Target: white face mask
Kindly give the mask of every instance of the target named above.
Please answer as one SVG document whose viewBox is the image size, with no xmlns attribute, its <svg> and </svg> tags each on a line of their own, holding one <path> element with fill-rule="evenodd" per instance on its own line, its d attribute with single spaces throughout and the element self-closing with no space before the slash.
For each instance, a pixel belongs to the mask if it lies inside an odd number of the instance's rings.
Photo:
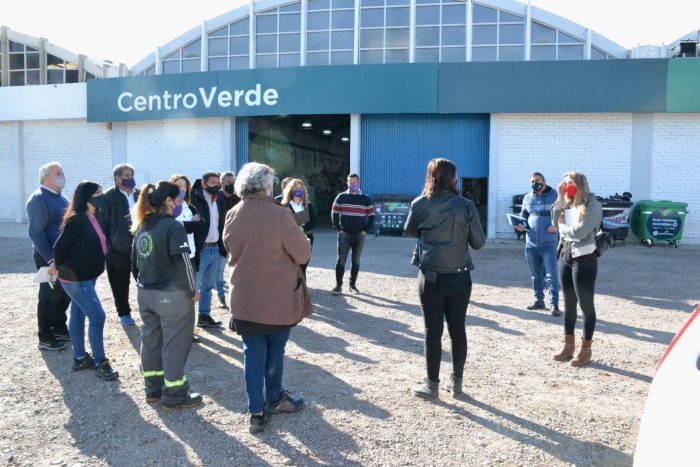
<svg viewBox="0 0 700 467">
<path fill-rule="evenodd" d="M 54 183 L 58 188 L 63 189 L 65 186 L 65 181 L 66 181 L 64 176 L 58 176 L 54 178 Z"/>
</svg>

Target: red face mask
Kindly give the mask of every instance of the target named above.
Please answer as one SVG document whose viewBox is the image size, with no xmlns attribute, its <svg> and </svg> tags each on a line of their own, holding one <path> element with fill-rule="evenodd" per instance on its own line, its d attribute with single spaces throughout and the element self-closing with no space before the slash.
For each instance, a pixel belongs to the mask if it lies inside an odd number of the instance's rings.
<svg viewBox="0 0 700 467">
<path fill-rule="evenodd" d="M 575 196 L 577 192 L 577 188 L 576 186 L 572 184 L 568 184 L 566 187 L 566 193 L 569 198 L 573 199 Z"/>
</svg>

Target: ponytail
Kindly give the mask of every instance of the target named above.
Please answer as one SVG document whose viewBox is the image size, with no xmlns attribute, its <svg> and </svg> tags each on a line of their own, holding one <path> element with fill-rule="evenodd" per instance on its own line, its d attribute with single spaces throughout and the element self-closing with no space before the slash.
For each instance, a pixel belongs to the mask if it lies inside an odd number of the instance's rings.
<svg viewBox="0 0 700 467">
<path fill-rule="evenodd" d="M 136 233 L 143 223 L 148 215 L 162 211 L 165 205 L 165 200 L 168 198 L 176 199 L 180 194 L 178 186 L 167 181 L 160 181 L 157 185 L 147 184 L 143 185 L 138 199 L 134 208 L 134 222 L 131 229 L 132 233 Z"/>
</svg>

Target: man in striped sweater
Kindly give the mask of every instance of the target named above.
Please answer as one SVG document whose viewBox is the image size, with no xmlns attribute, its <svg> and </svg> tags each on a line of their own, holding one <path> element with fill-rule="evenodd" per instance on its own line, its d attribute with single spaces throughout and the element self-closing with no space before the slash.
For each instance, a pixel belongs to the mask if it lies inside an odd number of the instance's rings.
<svg viewBox="0 0 700 467">
<path fill-rule="evenodd" d="M 331 292 L 335 295 L 342 293 L 342 286 L 348 252 L 352 249 L 350 283 L 350 293 L 359 294 L 356 284 L 360 266 L 360 258 L 364 244 L 365 238 L 374 224 L 375 210 L 371 199 L 360 191 L 360 180 L 358 174 L 350 173 L 347 178 L 347 184 L 348 190 L 339 194 L 334 201 L 332 208 L 332 218 L 333 224 L 338 233 L 336 272 L 336 286 Z"/>
</svg>

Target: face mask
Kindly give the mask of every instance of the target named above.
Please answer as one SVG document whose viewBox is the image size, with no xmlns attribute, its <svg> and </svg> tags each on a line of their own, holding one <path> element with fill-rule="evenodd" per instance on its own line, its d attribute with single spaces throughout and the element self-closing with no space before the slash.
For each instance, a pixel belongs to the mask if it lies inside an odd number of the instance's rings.
<svg viewBox="0 0 700 467">
<path fill-rule="evenodd" d="M 65 186 L 65 177 L 63 176 L 58 176 L 54 178 L 54 183 L 58 188 L 63 189 Z"/>
<path fill-rule="evenodd" d="M 569 198 L 572 199 L 574 198 L 577 192 L 577 188 L 576 186 L 572 184 L 568 184 L 566 188 L 566 193 Z"/>
<path fill-rule="evenodd" d="M 184 190 L 180 190 L 180 196 L 183 201 L 185 201 L 186 197 L 186 191 Z"/>
<path fill-rule="evenodd" d="M 225 185 L 224 188 L 225 192 L 229 194 L 233 194 L 234 192 L 234 185 L 232 184 L 227 184 L 229 185 Z"/>
<path fill-rule="evenodd" d="M 540 182 L 535 182 L 531 184 L 531 185 L 533 192 L 539 192 L 544 186 L 544 184 Z"/>
<path fill-rule="evenodd" d="M 302 189 L 298 190 L 294 190 L 293 189 L 292 194 L 294 197 L 303 198 L 304 196 L 304 190 Z"/>
<path fill-rule="evenodd" d="M 134 178 L 129 178 L 125 179 L 121 179 L 121 186 L 127 189 L 132 189 L 136 186 L 136 182 Z"/>
<path fill-rule="evenodd" d="M 217 186 L 210 187 L 208 186 L 207 185 L 206 190 L 209 194 L 214 195 L 218 194 L 219 190 L 219 187 Z"/>
<path fill-rule="evenodd" d="M 104 195 L 98 195 L 98 196 L 90 198 L 89 202 L 97 209 L 101 209 L 104 205 Z"/>
<path fill-rule="evenodd" d="M 347 185 L 350 192 L 358 192 L 359 190 L 359 183 L 348 183 Z"/>
<path fill-rule="evenodd" d="M 176 218 L 179 217 L 182 212 L 182 204 L 177 204 L 173 209 L 172 217 Z"/>
</svg>

